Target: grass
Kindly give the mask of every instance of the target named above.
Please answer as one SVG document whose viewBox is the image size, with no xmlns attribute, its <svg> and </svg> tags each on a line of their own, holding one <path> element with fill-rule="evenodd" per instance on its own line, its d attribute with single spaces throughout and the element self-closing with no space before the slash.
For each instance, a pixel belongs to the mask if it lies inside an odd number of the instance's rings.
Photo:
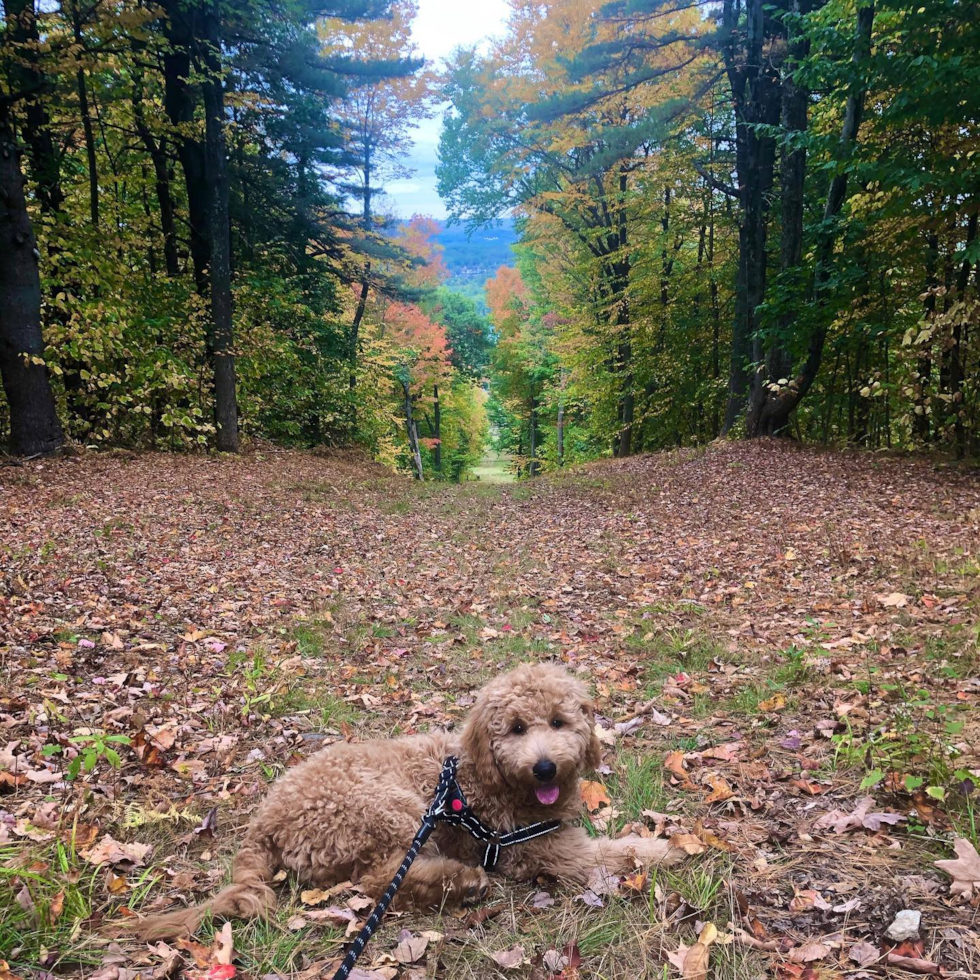
<svg viewBox="0 0 980 980">
<path fill-rule="evenodd" d="M 497 453 L 488 453 L 477 467 L 473 467 L 472 474 L 474 479 L 486 484 L 497 484 L 512 483 L 516 481 L 516 477 L 510 466 L 510 461 L 507 456 Z"/>
<path fill-rule="evenodd" d="M 297 682 L 285 692 L 272 698 L 267 711 L 270 716 L 279 718 L 300 714 L 312 715 L 322 728 L 335 728 L 344 723 L 351 724 L 359 719 L 360 713 L 344 700 L 330 693 L 320 690 L 316 685 L 309 687 Z"/>
<path fill-rule="evenodd" d="M 677 795 L 666 786 L 662 758 L 659 754 L 644 753 L 623 756 L 613 775 L 608 781 L 611 796 L 615 802 L 616 808 L 622 811 L 619 827 L 630 821 L 642 820 L 642 811 L 646 809 L 662 812 Z"/>
<path fill-rule="evenodd" d="M 493 953 L 519 943 L 526 951 L 563 950 L 574 943 L 583 959 L 580 976 L 606 980 L 632 980 L 674 976 L 673 970 L 663 965 L 666 951 L 676 949 L 681 941 L 693 943 L 696 920 L 713 921 L 721 927 L 736 917 L 734 896 L 727 883 L 731 873 L 731 861 L 726 855 L 707 855 L 677 874 L 662 871 L 651 874 L 649 892 L 632 897 L 605 897 L 605 907 L 594 910 L 575 899 L 558 899 L 553 907 L 537 911 L 524 904 L 520 895 L 511 894 L 509 905 L 492 930 L 459 935 L 453 943 L 447 943 L 440 958 L 440 975 L 459 980 L 485 980 L 529 974 L 500 971 L 491 959 Z M 744 953 L 721 953 L 719 947 L 712 951 L 713 980 L 746 980 L 764 974 L 763 961 Z M 681 924 L 667 922 L 678 908 L 684 908 Z"/>
<path fill-rule="evenodd" d="M 340 952 L 345 940 L 341 931 L 322 923 L 314 923 L 290 929 L 289 922 L 306 908 L 300 905 L 295 895 L 281 897 L 277 907 L 268 918 L 235 922 L 234 943 L 237 965 L 249 976 L 295 976 L 304 970 L 311 961 L 322 959 L 332 951 Z M 207 946 L 212 942 L 218 923 L 204 923 L 198 934 L 201 942 Z"/>
<path fill-rule="evenodd" d="M 103 875 L 80 860 L 72 844 L 59 841 L 48 844 L 27 846 L 15 845 L 0 847 L 0 956 L 6 957 L 14 971 L 20 966 L 33 968 L 42 961 L 47 968 L 88 967 L 97 965 L 102 957 L 102 951 L 89 945 L 91 934 L 86 924 L 98 907 Z"/>
<path fill-rule="evenodd" d="M 719 642 L 707 631 L 701 628 L 679 629 L 664 629 L 653 626 L 645 615 L 636 621 L 634 630 L 626 639 L 626 648 L 642 659 L 643 681 L 648 697 L 656 697 L 660 692 L 666 678 L 679 672 L 695 673 L 707 670 L 712 663 L 725 658 L 725 651 Z"/>
</svg>

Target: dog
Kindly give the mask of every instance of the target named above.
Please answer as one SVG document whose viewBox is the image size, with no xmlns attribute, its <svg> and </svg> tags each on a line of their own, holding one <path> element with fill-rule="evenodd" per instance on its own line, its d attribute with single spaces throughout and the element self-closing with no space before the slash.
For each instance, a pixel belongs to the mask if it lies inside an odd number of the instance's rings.
<svg viewBox="0 0 980 980">
<path fill-rule="evenodd" d="M 130 930 L 146 940 L 194 933 L 206 915 L 224 918 L 266 916 L 277 904 L 271 882 L 280 868 L 294 874 L 303 884 L 323 889 L 350 879 L 375 900 L 382 895 L 402 861 L 430 803 L 446 757 L 458 756 L 457 779 L 473 813 L 500 834 L 541 821 L 561 821 L 557 831 L 503 850 L 495 871 L 516 882 L 542 875 L 581 887 L 600 865 L 613 874 L 630 872 L 640 865 L 678 863 L 686 855 L 666 840 L 632 835 L 616 839 L 591 838 L 575 821 L 581 815 L 580 778 L 601 763 L 601 744 L 594 734 L 594 707 L 585 685 L 557 665 L 530 663 L 499 676 L 482 688 L 459 733 L 440 733 L 326 746 L 281 777 L 254 813 L 233 865 L 233 883 L 203 905 L 141 919 Z M 397 900 L 421 909 L 476 903 L 489 893 L 489 879 L 481 864 L 482 846 L 461 828 L 440 823 L 405 877 Z"/>
</svg>

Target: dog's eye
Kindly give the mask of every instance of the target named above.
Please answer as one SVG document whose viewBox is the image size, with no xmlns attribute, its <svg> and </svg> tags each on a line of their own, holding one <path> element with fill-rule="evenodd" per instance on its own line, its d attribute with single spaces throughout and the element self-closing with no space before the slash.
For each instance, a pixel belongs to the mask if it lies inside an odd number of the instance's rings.
<svg viewBox="0 0 980 980">
<path fill-rule="evenodd" d="M 557 717 L 552 720 L 551 725 L 554 729 L 559 729 L 563 727 L 564 723 L 563 718 Z"/>
<path fill-rule="evenodd" d="M 513 725 L 511 729 L 511 733 L 515 735 L 522 735 L 525 731 L 525 727 L 523 723 L 518 722 Z"/>
</svg>

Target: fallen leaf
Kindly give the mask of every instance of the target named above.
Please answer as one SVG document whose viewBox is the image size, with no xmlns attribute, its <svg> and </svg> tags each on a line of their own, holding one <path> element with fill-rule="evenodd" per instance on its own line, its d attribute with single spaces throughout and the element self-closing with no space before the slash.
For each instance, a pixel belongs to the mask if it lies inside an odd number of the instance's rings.
<svg viewBox="0 0 980 980">
<path fill-rule="evenodd" d="M 669 961 L 678 968 L 685 980 L 706 980 L 710 958 L 710 947 L 718 937 L 717 928 L 711 923 L 707 923 L 703 927 L 696 943 L 689 947 L 682 943 L 676 952 L 667 954 Z"/>
<path fill-rule="evenodd" d="M 223 965 L 230 965 L 234 957 L 234 952 L 231 922 L 226 921 L 220 930 L 215 936 L 212 945 L 211 957 L 214 964 Z"/>
<path fill-rule="evenodd" d="M 580 794 L 588 810 L 592 812 L 599 810 L 603 806 L 611 805 L 611 800 L 607 793 L 605 786 L 599 782 L 585 780 L 580 783 Z"/>
<path fill-rule="evenodd" d="M 881 605 L 886 608 L 904 608 L 908 603 L 908 597 L 902 593 L 896 592 L 885 595 L 878 595 L 877 597 Z"/>
<path fill-rule="evenodd" d="M 848 953 L 848 958 L 863 967 L 867 967 L 881 959 L 881 952 L 877 947 L 866 941 L 861 941 L 852 946 Z"/>
<path fill-rule="evenodd" d="M 679 750 L 668 752 L 664 760 L 664 767 L 679 779 L 681 788 L 687 790 L 694 790 L 695 786 L 691 781 L 684 763 L 684 752 Z"/>
<path fill-rule="evenodd" d="M 849 813 L 839 810 L 832 810 L 818 819 L 814 824 L 814 829 L 833 829 L 836 834 L 843 834 L 849 830 L 863 828 L 878 832 L 883 824 L 893 825 L 903 821 L 905 817 L 901 814 L 885 812 L 871 812 L 871 808 L 874 804 L 874 799 L 869 796 L 860 800 L 854 810 Z"/>
<path fill-rule="evenodd" d="M 886 964 L 917 973 L 933 975 L 945 975 L 945 970 L 939 965 L 926 959 L 905 957 L 892 953 L 886 953 L 885 958 Z"/>
<path fill-rule="evenodd" d="M 507 949 L 493 953 L 491 957 L 498 965 L 504 969 L 517 969 L 524 963 L 525 957 L 525 952 L 523 946 L 519 945 L 515 945 Z"/>
<path fill-rule="evenodd" d="M 723 802 L 732 798 L 734 793 L 729 783 L 722 776 L 715 774 L 709 774 L 704 777 L 704 781 L 711 787 L 712 791 L 704 800 L 705 803 Z"/>
<path fill-rule="evenodd" d="M 544 891 L 540 891 L 535 893 L 532 899 L 532 907 L 539 909 L 549 908 L 555 905 L 555 898 L 550 894 Z"/>
<path fill-rule="evenodd" d="M 707 849 L 705 843 L 693 834 L 687 833 L 677 833 L 672 836 L 669 842 L 672 847 L 678 848 L 689 855 L 694 855 L 701 854 Z"/>
<path fill-rule="evenodd" d="M 811 941 L 790 951 L 789 956 L 790 960 L 797 963 L 807 963 L 826 958 L 832 952 L 831 947 L 822 943 L 815 941 Z"/>
<path fill-rule="evenodd" d="M 406 930 L 401 934 L 400 939 L 393 952 L 395 959 L 405 965 L 415 963 L 423 957 L 430 941 L 422 936 L 416 936 Z"/>
<path fill-rule="evenodd" d="M 778 692 L 770 698 L 760 701 L 758 706 L 761 711 L 768 712 L 774 712 L 783 710 L 786 706 L 786 697 L 781 693 Z"/>
<path fill-rule="evenodd" d="M 82 857 L 91 864 L 96 865 L 106 864 L 117 865 L 128 865 L 132 867 L 140 867 L 151 850 L 151 846 L 136 842 L 122 843 L 106 834 L 97 844 L 87 849 L 80 851 Z"/>
<path fill-rule="evenodd" d="M 936 866 L 947 873 L 952 879 L 950 895 L 969 902 L 974 896 L 980 894 L 980 856 L 974 846 L 967 840 L 959 837 L 954 839 L 953 848 L 958 858 L 935 861 Z"/>
</svg>

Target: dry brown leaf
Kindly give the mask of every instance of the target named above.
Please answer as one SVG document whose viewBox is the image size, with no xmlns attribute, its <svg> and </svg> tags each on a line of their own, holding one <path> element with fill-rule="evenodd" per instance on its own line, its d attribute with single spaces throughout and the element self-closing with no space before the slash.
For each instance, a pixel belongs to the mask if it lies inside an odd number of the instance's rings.
<svg viewBox="0 0 980 980">
<path fill-rule="evenodd" d="M 771 697 L 759 702 L 758 706 L 761 711 L 768 712 L 774 712 L 783 710 L 786 706 L 786 699 L 784 694 L 778 692 Z"/>
<path fill-rule="evenodd" d="M 680 780 L 680 788 L 687 790 L 694 790 L 695 786 L 691 781 L 684 763 L 684 752 L 679 750 L 668 752 L 664 761 L 664 767 L 673 774 Z"/>
<path fill-rule="evenodd" d="M 815 941 L 811 941 L 790 951 L 789 956 L 790 960 L 797 963 L 807 963 L 826 958 L 832 951 L 831 947 L 822 943 Z"/>
<path fill-rule="evenodd" d="M 708 774 L 703 779 L 711 788 L 711 793 L 705 798 L 704 802 L 708 803 L 723 802 L 732 798 L 735 793 L 729 783 L 722 776 L 715 774 Z"/>
<path fill-rule="evenodd" d="M 714 849 L 726 852 L 730 852 L 734 850 L 734 846 L 729 842 L 720 837 L 712 831 L 704 827 L 703 821 L 699 820 L 695 823 L 694 831 L 695 835 L 705 844 Z"/>
<path fill-rule="evenodd" d="M 212 964 L 225 965 L 230 965 L 234 957 L 234 950 L 232 932 L 232 925 L 230 921 L 226 921 L 215 935 L 212 945 L 211 956 Z"/>
<path fill-rule="evenodd" d="M 880 960 L 882 955 L 880 949 L 867 941 L 861 941 L 852 946 L 848 953 L 848 958 L 862 967 L 866 967 Z"/>
<path fill-rule="evenodd" d="M 117 865 L 125 864 L 134 867 L 141 867 L 152 846 L 135 842 L 124 843 L 117 841 L 107 833 L 96 845 L 80 851 L 82 857 L 88 862 L 94 865 L 106 864 Z"/>
<path fill-rule="evenodd" d="M 912 972 L 930 975 L 944 975 L 945 971 L 942 966 L 926 959 L 900 956 L 894 953 L 886 953 L 885 958 L 885 963 Z"/>
<path fill-rule="evenodd" d="M 667 954 L 668 958 L 672 964 L 676 966 L 685 980 L 706 980 L 710 957 L 710 947 L 718 938 L 718 929 L 711 923 L 707 923 L 703 927 L 696 943 L 690 947 L 682 944 L 676 952 Z"/>
<path fill-rule="evenodd" d="M 63 912 L 65 899 L 65 890 L 61 889 L 51 898 L 47 912 L 49 924 L 54 925 Z"/>
<path fill-rule="evenodd" d="M 836 834 L 842 834 L 850 830 L 863 828 L 878 832 L 883 824 L 893 825 L 904 821 L 904 816 L 898 813 L 882 812 L 872 812 L 871 808 L 874 804 L 874 798 L 869 796 L 859 801 L 854 810 L 848 813 L 840 810 L 833 810 L 824 815 L 814 822 L 813 827 L 818 830 L 832 828 Z"/>
<path fill-rule="evenodd" d="M 491 957 L 498 965 L 504 969 L 517 969 L 525 962 L 525 952 L 523 946 L 519 945 L 515 945 L 507 949 L 493 953 Z"/>
<path fill-rule="evenodd" d="M 958 858 L 935 861 L 936 866 L 947 873 L 953 879 L 950 887 L 950 895 L 968 902 L 976 895 L 980 895 L 980 855 L 972 844 L 967 840 L 959 837 L 954 839 L 953 847 Z"/>
<path fill-rule="evenodd" d="M 430 941 L 422 936 L 416 936 L 409 933 L 403 933 L 393 952 L 395 959 L 405 965 L 415 963 L 423 957 Z"/>
<path fill-rule="evenodd" d="M 604 784 L 594 781 L 582 781 L 580 784 L 580 794 L 588 810 L 592 812 L 599 810 L 601 807 L 611 805 L 611 800 L 607 793 Z"/>
<path fill-rule="evenodd" d="M 676 833 L 670 839 L 670 845 L 683 851 L 689 855 L 695 855 L 703 853 L 707 848 L 704 842 L 693 834 L 687 833 Z"/>
<path fill-rule="evenodd" d="M 881 605 L 886 608 L 904 608 L 908 603 L 908 596 L 902 593 L 897 592 L 893 592 L 888 594 L 882 594 L 877 597 Z"/>
</svg>

